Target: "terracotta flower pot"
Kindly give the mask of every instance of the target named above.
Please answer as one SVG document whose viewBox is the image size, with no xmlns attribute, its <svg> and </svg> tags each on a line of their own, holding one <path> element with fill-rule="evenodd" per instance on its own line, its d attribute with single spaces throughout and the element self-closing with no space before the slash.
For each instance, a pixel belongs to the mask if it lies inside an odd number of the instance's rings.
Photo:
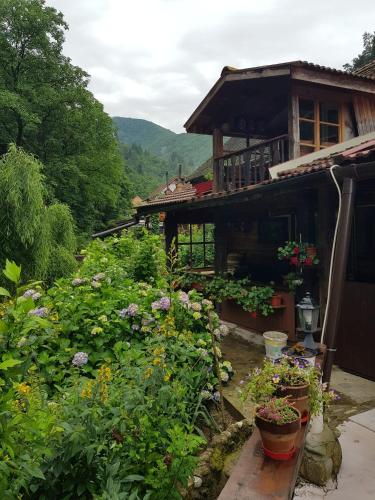
<svg viewBox="0 0 375 500">
<path fill-rule="evenodd" d="M 276 391 L 276 395 L 280 397 L 288 397 L 288 401 L 296 408 L 298 409 L 301 415 L 301 423 L 306 423 L 308 419 L 309 415 L 309 383 L 304 385 L 296 386 L 282 386 Z"/>
<path fill-rule="evenodd" d="M 271 306 L 273 307 L 277 307 L 282 305 L 282 296 L 278 294 L 274 294 L 271 298 Z"/>
<path fill-rule="evenodd" d="M 299 411 L 295 408 L 291 407 L 296 412 L 296 418 L 294 421 L 280 425 L 263 418 L 256 413 L 255 422 L 260 432 L 263 448 L 266 455 L 277 460 L 286 460 L 292 458 L 295 447 L 295 442 L 298 432 L 301 427 L 301 420 Z"/>
<path fill-rule="evenodd" d="M 315 257 L 317 254 L 317 248 L 314 246 L 308 246 L 310 247 L 306 247 L 306 253 L 308 257 Z"/>
</svg>

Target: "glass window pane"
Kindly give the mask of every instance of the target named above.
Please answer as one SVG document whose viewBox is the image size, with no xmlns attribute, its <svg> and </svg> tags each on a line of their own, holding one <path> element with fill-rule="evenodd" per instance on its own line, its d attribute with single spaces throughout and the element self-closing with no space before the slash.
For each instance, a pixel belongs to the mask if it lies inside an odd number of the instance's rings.
<svg viewBox="0 0 375 500">
<path fill-rule="evenodd" d="M 305 99 L 299 99 L 299 116 L 300 118 L 304 118 L 314 120 L 314 101 Z"/>
<path fill-rule="evenodd" d="M 313 144 L 315 143 L 314 136 L 314 123 L 300 121 L 300 139 L 301 141 Z"/>
<path fill-rule="evenodd" d="M 328 146 L 339 143 L 339 127 L 327 125 L 320 125 L 320 142 L 321 146 Z"/>
<path fill-rule="evenodd" d="M 338 124 L 339 122 L 339 111 L 338 104 L 336 103 L 335 103 L 324 102 L 320 103 L 320 121 Z"/>
</svg>

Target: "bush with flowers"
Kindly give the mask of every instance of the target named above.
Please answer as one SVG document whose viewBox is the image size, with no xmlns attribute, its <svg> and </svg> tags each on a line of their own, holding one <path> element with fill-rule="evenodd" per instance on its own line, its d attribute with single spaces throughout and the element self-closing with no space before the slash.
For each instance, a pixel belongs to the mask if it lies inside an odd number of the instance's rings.
<svg viewBox="0 0 375 500">
<path fill-rule="evenodd" d="M 129 498 L 180 498 L 180 489 L 187 483 L 196 463 L 196 454 L 205 443 L 199 431 L 200 419 L 210 422 L 206 401 L 218 401 L 217 380 L 213 368 L 213 348 L 220 358 L 219 342 L 226 332 L 213 310 L 213 304 L 196 291 L 184 292 L 170 288 L 161 243 L 156 235 L 128 235 L 94 242 L 84 251 L 85 261 L 75 276 L 58 280 L 50 289 L 44 290 L 40 283 L 22 285 L 20 268 L 10 261 L 7 265 L 8 290 L 0 289 L 3 300 L 0 305 L 0 489 L 3 498 Z M 220 378 L 225 382 L 233 375 L 230 363 L 220 359 Z"/>
</svg>

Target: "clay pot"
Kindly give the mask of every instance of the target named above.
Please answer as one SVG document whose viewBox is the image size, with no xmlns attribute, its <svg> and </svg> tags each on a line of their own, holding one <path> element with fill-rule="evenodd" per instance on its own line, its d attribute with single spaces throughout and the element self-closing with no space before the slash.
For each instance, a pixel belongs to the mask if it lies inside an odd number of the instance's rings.
<svg viewBox="0 0 375 500">
<path fill-rule="evenodd" d="M 277 397 L 288 397 L 288 400 L 294 407 L 298 409 L 301 415 L 301 423 L 306 423 L 309 417 L 309 383 L 304 385 L 296 386 L 281 386 L 276 392 Z"/>
<path fill-rule="evenodd" d="M 311 247 L 306 247 L 306 255 L 309 257 L 315 257 L 317 254 L 317 248 L 313 246 L 309 246 Z"/>
<path fill-rule="evenodd" d="M 271 297 L 271 306 L 273 307 L 277 307 L 282 305 L 282 299 L 281 295 L 275 294 Z"/>
<path fill-rule="evenodd" d="M 277 460 L 284 460 L 292 458 L 294 451 L 296 438 L 301 426 L 301 420 L 299 411 L 296 408 L 292 407 L 296 414 L 296 418 L 294 421 L 280 425 L 269 421 L 263 418 L 256 413 L 255 422 L 260 432 L 263 447 L 265 454 Z"/>
</svg>

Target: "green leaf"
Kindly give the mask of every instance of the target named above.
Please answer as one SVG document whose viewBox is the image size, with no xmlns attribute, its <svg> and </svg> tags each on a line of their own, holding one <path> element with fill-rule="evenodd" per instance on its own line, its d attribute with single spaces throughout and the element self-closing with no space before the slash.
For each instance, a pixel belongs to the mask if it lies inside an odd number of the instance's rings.
<svg viewBox="0 0 375 500">
<path fill-rule="evenodd" d="M 0 369 L 5 370 L 6 370 L 9 368 L 11 368 L 20 364 L 22 364 L 22 361 L 11 358 L 10 358 L 0 363 Z"/>
<path fill-rule="evenodd" d="M 1 320 L 0 321 L 0 333 L 6 333 L 8 331 L 8 327 L 5 321 Z"/>
<path fill-rule="evenodd" d="M 3 270 L 3 274 L 11 281 L 17 285 L 19 283 L 21 274 L 21 266 L 19 266 L 13 261 L 9 261 L 7 258 L 5 269 Z"/>
<path fill-rule="evenodd" d="M 11 296 L 9 292 L 5 288 L 1 287 L 0 288 L 0 296 L 5 296 L 9 297 Z"/>
<path fill-rule="evenodd" d="M 132 474 L 134 475 L 129 475 L 124 478 L 125 481 L 127 482 L 142 481 L 144 480 L 144 476 L 138 475 Z"/>
</svg>

